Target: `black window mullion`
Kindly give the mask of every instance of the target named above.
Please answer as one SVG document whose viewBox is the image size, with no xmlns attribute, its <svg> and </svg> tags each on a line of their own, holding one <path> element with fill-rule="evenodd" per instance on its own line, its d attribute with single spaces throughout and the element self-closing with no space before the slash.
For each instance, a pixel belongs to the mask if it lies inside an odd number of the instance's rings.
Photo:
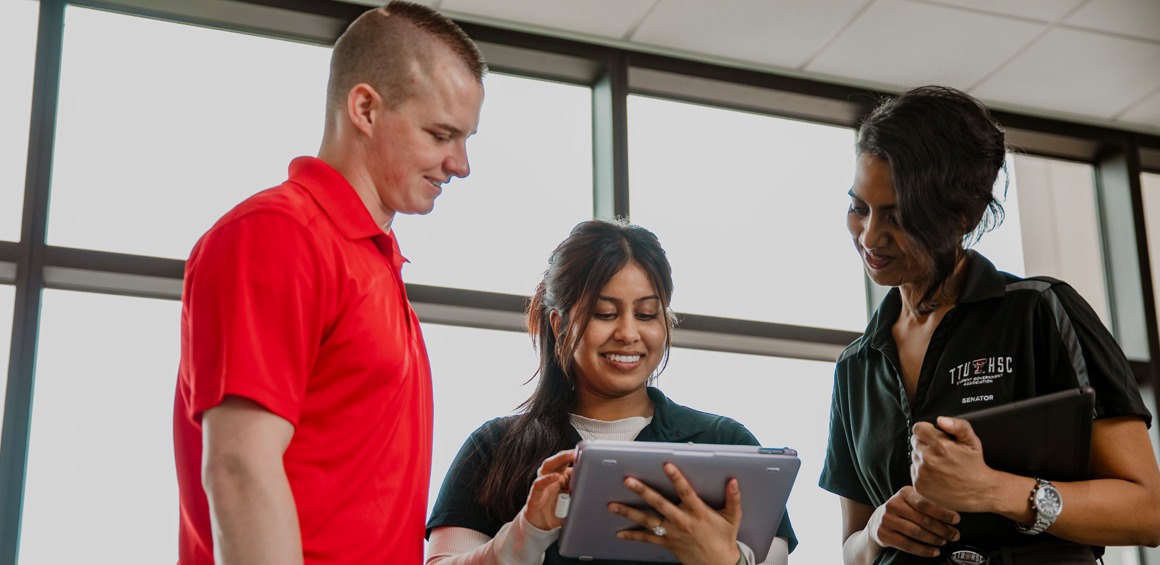
<svg viewBox="0 0 1160 565">
<path fill-rule="evenodd" d="M 0 438 L 0 565 L 15 565 L 17 561 L 29 436 L 38 328 L 42 293 L 48 207 L 61 63 L 65 2 L 61 0 L 40 0 L 40 6 L 22 223 L 21 240 L 17 246 L 16 294 L 2 438 Z"/>
<path fill-rule="evenodd" d="M 628 89 L 628 62 L 625 52 L 615 51 L 607 59 L 605 68 L 592 87 L 593 105 L 593 195 L 594 217 L 608 219 L 615 217 L 629 218 L 627 103 Z"/>
</svg>

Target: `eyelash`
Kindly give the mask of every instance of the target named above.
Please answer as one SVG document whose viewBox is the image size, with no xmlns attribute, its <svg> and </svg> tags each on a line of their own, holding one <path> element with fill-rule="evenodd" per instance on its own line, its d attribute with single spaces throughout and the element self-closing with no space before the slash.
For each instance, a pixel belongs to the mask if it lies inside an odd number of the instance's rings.
<svg viewBox="0 0 1160 565">
<path fill-rule="evenodd" d="M 852 204 L 851 203 L 848 213 L 853 213 L 864 217 L 869 213 L 869 209 L 864 207 L 858 207 Z M 887 220 L 890 224 L 894 225 L 898 225 L 896 218 L 893 214 L 888 216 Z"/>
<path fill-rule="evenodd" d="M 614 319 L 618 315 L 614 313 L 610 314 L 604 314 L 598 313 L 593 316 L 601 320 L 610 320 Z M 658 318 L 658 314 L 638 314 L 637 317 L 643 320 L 654 320 Z"/>
</svg>

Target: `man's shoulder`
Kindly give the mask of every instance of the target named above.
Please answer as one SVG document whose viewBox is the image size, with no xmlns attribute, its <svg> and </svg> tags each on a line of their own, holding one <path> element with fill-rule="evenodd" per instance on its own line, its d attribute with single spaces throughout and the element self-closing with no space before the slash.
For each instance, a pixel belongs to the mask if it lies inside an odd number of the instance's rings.
<svg viewBox="0 0 1160 565">
<path fill-rule="evenodd" d="M 258 192 L 237 205 L 219 220 L 213 229 L 244 219 L 260 221 L 264 219 L 283 218 L 299 224 L 308 229 L 323 212 L 308 190 L 296 183 L 288 181 L 281 185 Z"/>
<path fill-rule="evenodd" d="M 277 239 L 280 247 L 291 245 L 292 241 L 316 242 L 320 231 L 318 227 L 325 215 L 307 189 L 296 183 L 287 181 L 281 185 L 258 192 L 237 205 L 220 218 L 199 240 L 191 254 L 191 261 L 196 260 L 206 246 L 224 245 L 235 246 L 240 238 L 260 244 L 265 239 Z M 291 238 L 287 234 L 296 236 Z"/>
</svg>

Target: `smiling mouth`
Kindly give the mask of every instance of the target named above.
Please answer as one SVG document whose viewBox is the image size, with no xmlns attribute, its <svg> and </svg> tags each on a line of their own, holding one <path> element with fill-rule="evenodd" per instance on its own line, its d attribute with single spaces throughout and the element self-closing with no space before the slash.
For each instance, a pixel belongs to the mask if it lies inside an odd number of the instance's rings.
<svg viewBox="0 0 1160 565">
<path fill-rule="evenodd" d="M 430 178 L 425 177 L 425 181 L 426 179 L 432 186 L 441 191 L 443 182 L 440 182 Z"/>
<path fill-rule="evenodd" d="M 631 355 L 607 354 L 602 354 L 602 356 L 612 361 L 620 363 L 634 363 L 638 361 L 643 357 L 639 354 Z"/>
<path fill-rule="evenodd" d="M 885 256 L 876 254 L 866 249 L 865 254 L 865 261 L 870 268 L 877 270 L 879 270 L 884 268 L 892 262 L 896 258 L 889 256 Z"/>
</svg>

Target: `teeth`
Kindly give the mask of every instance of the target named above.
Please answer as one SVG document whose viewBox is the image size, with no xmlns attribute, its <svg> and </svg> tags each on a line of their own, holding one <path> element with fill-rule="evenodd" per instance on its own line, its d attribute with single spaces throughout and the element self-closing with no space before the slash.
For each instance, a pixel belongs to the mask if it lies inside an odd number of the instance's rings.
<svg viewBox="0 0 1160 565">
<path fill-rule="evenodd" d="M 606 357 L 614 361 L 624 363 L 630 363 L 635 362 L 640 360 L 641 355 L 626 356 L 620 355 L 610 354 Z"/>
</svg>

